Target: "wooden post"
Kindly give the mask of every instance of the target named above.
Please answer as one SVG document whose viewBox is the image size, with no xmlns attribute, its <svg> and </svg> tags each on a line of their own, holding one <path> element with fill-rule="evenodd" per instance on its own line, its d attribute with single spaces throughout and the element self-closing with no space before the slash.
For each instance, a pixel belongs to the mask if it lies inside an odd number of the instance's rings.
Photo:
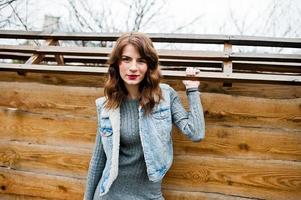
<svg viewBox="0 0 301 200">
<path fill-rule="evenodd" d="M 231 75 L 233 71 L 232 62 L 233 61 L 229 59 L 229 58 L 224 61 L 223 62 L 223 73 L 227 76 L 231 76 Z M 224 53 L 228 55 L 229 56 L 232 52 L 232 44 L 231 44 L 227 42 L 225 42 L 224 45 Z M 223 85 L 225 87 L 231 87 L 232 85 L 232 83 L 230 82 L 224 82 Z"/>
</svg>

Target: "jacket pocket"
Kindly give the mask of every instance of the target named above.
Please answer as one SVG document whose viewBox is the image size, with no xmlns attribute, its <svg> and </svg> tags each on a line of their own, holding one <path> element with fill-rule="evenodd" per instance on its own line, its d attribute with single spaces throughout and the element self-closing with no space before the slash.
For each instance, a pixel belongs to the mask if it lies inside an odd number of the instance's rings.
<svg viewBox="0 0 301 200">
<path fill-rule="evenodd" d="M 151 118 L 152 123 L 148 125 L 152 126 L 150 127 L 149 127 L 153 134 L 160 138 L 161 142 L 163 142 L 165 143 L 170 141 L 171 123 L 172 125 L 171 116 L 170 105 L 161 105 L 161 106 L 155 107 L 151 114 Z"/>
<path fill-rule="evenodd" d="M 167 118 L 171 116 L 170 107 L 168 106 L 160 106 L 162 107 L 157 107 L 154 111 L 153 110 L 151 114 L 153 118 L 160 120 L 168 119 Z"/>
<path fill-rule="evenodd" d="M 103 137 L 107 137 L 111 136 L 113 132 L 111 124 L 108 116 L 104 116 L 106 117 L 101 117 L 100 122 L 100 132 Z"/>
</svg>

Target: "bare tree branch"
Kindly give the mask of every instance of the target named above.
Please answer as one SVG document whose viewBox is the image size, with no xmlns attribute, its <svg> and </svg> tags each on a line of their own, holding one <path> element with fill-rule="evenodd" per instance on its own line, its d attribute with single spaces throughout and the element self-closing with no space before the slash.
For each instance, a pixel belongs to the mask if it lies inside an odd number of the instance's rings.
<svg viewBox="0 0 301 200">
<path fill-rule="evenodd" d="M 188 27 L 189 26 L 193 25 L 194 24 L 200 20 L 202 16 L 203 15 L 200 15 L 194 18 L 189 22 L 183 25 L 178 27 L 171 32 L 179 32 Z"/>
<path fill-rule="evenodd" d="M 23 21 L 16 10 L 15 9 L 11 4 L 8 5 L 12 8 L 13 12 L 18 19 L 21 24 L 22 24 L 26 31 L 28 31 L 28 27 L 27 27 L 26 23 L 23 22 Z"/>
<path fill-rule="evenodd" d="M 79 10 L 77 8 L 74 3 L 74 1 L 70 0 L 68 0 L 69 3 L 73 11 L 78 22 L 80 23 L 81 27 L 87 27 L 90 31 L 94 31 L 94 30 L 86 20 L 86 18 L 80 14 Z"/>
<path fill-rule="evenodd" d="M 0 2 L 0 10 L 5 7 L 11 4 L 16 1 L 18 0 L 3 0 L 1 1 Z"/>
</svg>

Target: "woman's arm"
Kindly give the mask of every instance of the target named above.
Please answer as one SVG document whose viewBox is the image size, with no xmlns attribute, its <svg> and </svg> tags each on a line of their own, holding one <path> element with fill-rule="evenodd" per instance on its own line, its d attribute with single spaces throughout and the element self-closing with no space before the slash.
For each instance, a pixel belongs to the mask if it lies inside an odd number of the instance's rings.
<svg viewBox="0 0 301 200">
<path fill-rule="evenodd" d="M 92 157 L 90 161 L 87 178 L 85 191 L 84 200 L 92 200 L 98 183 L 100 179 L 105 165 L 106 159 L 101 139 L 101 135 L 98 130 L 99 130 L 99 119 L 98 121 L 97 134 L 96 136 L 95 145 L 94 145 Z M 98 107 L 96 112 L 100 113 L 100 109 Z"/>
<path fill-rule="evenodd" d="M 203 110 L 198 89 L 199 85 L 199 81 L 194 81 L 186 80 L 182 82 L 185 85 L 189 103 L 189 112 L 186 112 L 181 103 L 178 95 L 175 90 L 171 88 L 171 106 L 172 118 L 175 125 L 189 138 L 194 141 L 198 141 L 204 138 L 205 132 L 205 124 Z M 186 70 L 186 75 L 191 76 L 195 76 L 195 74 L 199 72 L 195 68 L 189 67 Z"/>
<path fill-rule="evenodd" d="M 171 88 L 171 94 L 170 92 L 171 102 L 171 106 L 172 118 L 173 122 L 182 132 L 184 134 L 188 137 L 193 141 L 199 141 L 204 138 L 205 132 L 205 125 L 202 105 L 200 99 L 198 88 L 190 88 L 186 90 L 186 93 L 188 97 L 189 105 L 189 110 L 187 113 L 180 101 L 180 99 L 177 93 L 174 89 Z"/>
</svg>

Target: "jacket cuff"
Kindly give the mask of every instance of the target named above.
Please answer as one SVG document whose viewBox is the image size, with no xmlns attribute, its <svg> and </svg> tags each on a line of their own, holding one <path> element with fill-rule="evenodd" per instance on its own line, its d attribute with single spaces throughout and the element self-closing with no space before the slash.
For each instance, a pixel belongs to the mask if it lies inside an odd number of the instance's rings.
<svg viewBox="0 0 301 200">
<path fill-rule="evenodd" d="M 196 88 L 190 88 L 186 89 L 186 94 L 192 93 L 193 92 L 198 92 L 199 91 L 198 87 L 194 87 Z"/>
</svg>

